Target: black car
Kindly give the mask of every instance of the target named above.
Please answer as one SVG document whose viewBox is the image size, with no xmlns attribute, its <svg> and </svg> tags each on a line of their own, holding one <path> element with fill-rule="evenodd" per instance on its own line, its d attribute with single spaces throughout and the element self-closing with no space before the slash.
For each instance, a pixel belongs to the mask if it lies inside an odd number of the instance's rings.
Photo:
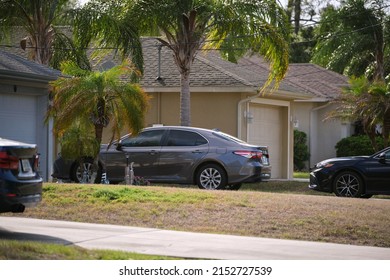
<svg viewBox="0 0 390 280">
<path fill-rule="evenodd" d="M 121 140 L 110 145 L 105 144 L 101 146 L 99 158 L 99 170 L 96 182 L 100 179 L 101 169 L 105 169 L 109 181 L 113 183 L 123 182 L 125 177 L 125 170 L 128 162 L 132 162 L 134 175 L 150 182 L 196 185 L 205 189 L 239 189 L 243 182 L 256 182 L 269 179 L 271 175 L 271 169 L 267 147 L 251 145 L 232 136 L 219 131 L 192 127 L 168 126 L 148 127 L 136 136 L 126 135 Z M 54 178 L 79 182 L 87 182 L 91 180 L 92 160 L 85 160 L 81 165 L 76 161 L 69 161 L 59 158 L 54 164 Z"/>
<path fill-rule="evenodd" d="M 390 194 L 390 147 L 385 149 L 370 156 L 360 156 L 333 158 L 322 161 L 318 163 L 311 169 L 310 178 L 310 183 L 309 188 L 319 191 L 334 193 L 338 196 L 347 197 L 369 198 L 373 195 L 383 194 L 386 195 Z"/>
<path fill-rule="evenodd" d="M 26 207 L 32 207 L 37 205 L 42 199 L 42 184 L 43 180 L 37 171 L 38 163 L 37 147 L 33 144 L 29 144 L 0 138 L 0 213 L 5 212 L 23 212 Z"/>
</svg>

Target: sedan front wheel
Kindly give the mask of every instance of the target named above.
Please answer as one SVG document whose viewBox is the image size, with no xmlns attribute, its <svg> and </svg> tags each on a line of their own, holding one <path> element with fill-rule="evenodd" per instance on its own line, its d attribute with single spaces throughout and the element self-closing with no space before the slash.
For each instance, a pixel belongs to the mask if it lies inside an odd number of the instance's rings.
<svg viewBox="0 0 390 280">
<path fill-rule="evenodd" d="M 225 187 L 227 183 L 227 176 L 224 170 L 219 166 L 215 164 L 208 164 L 204 166 L 200 168 L 201 169 L 197 172 L 197 176 L 196 179 L 198 187 L 202 189 L 208 189 L 212 190 L 221 189 L 225 188 Z"/>
<path fill-rule="evenodd" d="M 351 171 L 344 171 L 339 174 L 335 177 L 333 186 L 333 190 L 336 195 L 336 196 L 345 197 L 356 197 L 358 198 L 362 196 L 363 192 L 363 181 L 359 175 L 355 172 Z"/>
</svg>

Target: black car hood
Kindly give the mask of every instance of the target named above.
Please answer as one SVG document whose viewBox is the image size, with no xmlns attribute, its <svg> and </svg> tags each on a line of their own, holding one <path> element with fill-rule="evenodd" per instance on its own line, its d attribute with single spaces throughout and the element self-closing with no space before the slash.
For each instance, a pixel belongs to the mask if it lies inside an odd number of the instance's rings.
<svg viewBox="0 0 390 280">
<path fill-rule="evenodd" d="M 349 157 L 340 157 L 327 159 L 323 161 L 320 162 L 324 163 L 334 162 L 347 161 L 357 161 L 364 160 L 369 158 L 369 156 L 353 156 Z"/>
</svg>

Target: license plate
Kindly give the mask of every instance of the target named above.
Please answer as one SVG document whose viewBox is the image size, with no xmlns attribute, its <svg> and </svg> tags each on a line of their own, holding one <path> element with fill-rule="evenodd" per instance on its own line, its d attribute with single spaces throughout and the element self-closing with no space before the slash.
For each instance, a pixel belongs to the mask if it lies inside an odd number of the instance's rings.
<svg viewBox="0 0 390 280">
<path fill-rule="evenodd" d="M 32 170 L 30 162 L 28 159 L 22 159 L 21 162 L 22 168 L 22 172 L 24 173 L 28 173 L 32 172 Z"/>
</svg>

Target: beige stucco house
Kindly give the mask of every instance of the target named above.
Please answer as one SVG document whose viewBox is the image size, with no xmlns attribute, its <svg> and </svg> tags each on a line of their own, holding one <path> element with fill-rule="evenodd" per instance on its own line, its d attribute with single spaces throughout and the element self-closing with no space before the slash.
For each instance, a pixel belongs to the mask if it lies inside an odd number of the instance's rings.
<svg viewBox="0 0 390 280">
<path fill-rule="evenodd" d="M 311 157 L 309 165 L 326 158 L 335 156 L 335 145 L 341 139 L 350 135 L 351 126 L 338 121 L 328 122 L 323 121 L 328 111 L 332 109 L 329 101 L 339 94 L 342 87 L 347 85 L 347 78 L 341 75 L 312 64 L 290 64 L 287 76 L 277 90 L 258 95 L 258 90 L 266 81 L 269 69 L 267 64 L 259 57 L 244 57 L 236 64 L 225 61 L 214 51 L 204 52 L 200 51 L 193 64 L 190 80 L 191 94 L 191 125 L 197 127 L 216 128 L 233 135 L 250 143 L 264 145 L 269 147 L 273 178 L 291 179 L 293 175 L 293 132 L 295 128 L 305 132 L 308 136 Z M 158 41 L 152 38 L 143 40 L 143 46 L 145 65 L 145 72 L 141 83 L 146 92 L 151 96 L 150 108 L 146 116 L 146 126 L 159 125 L 180 125 L 180 75 L 174 63 L 170 50 L 160 46 Z"/>
<path fill-rule="evenodd" d="M 329 102 L 339 94 L 342 87 L 347 85 L 347 78 L 341 75 L 312 64 L 291 64 L 287 75 L 277 90 L 260 95 L 256 93 L 266 80 L 269 72 L 268 65 L 260 57 L 244 57 L 237 64 L 224 61 L 216 51 L 200 52 L 194 61 L 190 78 L 191 96 L 191 125 L 206 128 L 217 128 L 253 144 L 267 145 L 269 147 L 273 178 L 291 179 L 293 175 L 293 130 L 299 129 L 308 135 L 311 158 L 308 163 L 308 167 L 320 160 L 335 156 L 335 145 L 341 139 L 351 134 L 351 125 L 337 121 L 322 122 L 326 115 L 332 108 Z M 171 52 L 165 47 L 160 48 L 159 42 L 151 38 L 144 38 L 143 45 L 145 70 L 141 85 L 151 97 L 149 110 L 146 115 L 145 126 L 160 125 L 180 125 L 180 75 L 173 61 Z M 38 106 L 36 114 L 44 115 L 46 101 Z M 107 69 L 115 64 L 111 61 L 105 61 L 100 69 Z M 6 49 L 24 56 L 27 54 L 18 48 Z M 56 152 L 52 152 L 53 157 L 48 157 L 46 165 L 49 170 Z M 108 142 L 109 136 L 107 132 L 103 140 Z M 42 148 L 51 150 L 51 146 Z"/>
</svg>

